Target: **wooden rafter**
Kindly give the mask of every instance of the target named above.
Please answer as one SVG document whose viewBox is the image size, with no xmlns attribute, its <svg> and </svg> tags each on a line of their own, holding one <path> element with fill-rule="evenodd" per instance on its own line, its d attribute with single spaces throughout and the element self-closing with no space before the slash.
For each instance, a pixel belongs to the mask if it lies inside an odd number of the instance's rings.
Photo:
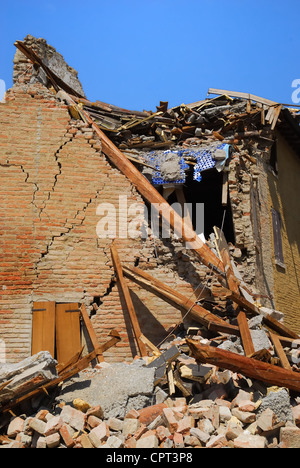
<svg viewBox="0 0 300 468">
<path fill-rule="evenodd" d="M 206 363 L 225 369 L 240 373 L 248 377 L 264 382 L 269 385 L 275 385 L 281 387 L 285 387 L 298 392 L 300 391 L 300 373 L 294 372 L 268 363 L 262 362 L 253 358 L 249 358 L 233 352 L 210 346 L 205 345 L 201 345 L 190 339 L 186 339 L 193 357 L 199 362 Z"/>
</svg>

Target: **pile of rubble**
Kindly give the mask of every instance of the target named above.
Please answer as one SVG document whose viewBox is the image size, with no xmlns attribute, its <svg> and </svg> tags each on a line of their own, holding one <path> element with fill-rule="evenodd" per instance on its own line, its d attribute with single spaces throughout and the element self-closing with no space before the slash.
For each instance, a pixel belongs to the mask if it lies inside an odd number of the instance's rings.
<svg viewBox="0 0 300 468">
<path fill-rule="evenodd" d="M 202 364 L 193 357 L 193 345 L 205 346 L 208 342 L 217 349 L 232 347 L 243 355 L 241 346 L 234 337 L 227 336 L 222 344 L 202 337 L 200 329 L 192 328 L 186 332 L 182 329 L 177 337 L 172 336 L 161 347 L 159 356 L 136 358 L 130 363 L 119 363 L 111 364 L 104 362 L 85 369 L 63 382 L 47 395 L 42 392 L 27 403 L 27 408 L 21 405 L 17 414 L 11 411 L 4 413 L 0 418 L 1 433 L 0 438 L 1 448 L 127 448 L 132 449 L 149 448 L 153 449 L 208 448 L 283 448 L 300 447 L 300 400 L 296 393 L 284 387 L 268 386 L 262 381 L 255 380 L 241 374 L 209 364 Z M 4 365 L 1 370 L 2 382 L 24 382 L 34 374 L 36 378 L 42 374 L 45 381 L 56 378 L 55 371 L 52 376 L 48 373 L 54 362 L 47 352 L 35 356 L 17 365 Z M 257 322 L 253 331 L 265 332 L 257 327 Z M 25 371 L 20 369 L 30 362 Z"/>
</svg>

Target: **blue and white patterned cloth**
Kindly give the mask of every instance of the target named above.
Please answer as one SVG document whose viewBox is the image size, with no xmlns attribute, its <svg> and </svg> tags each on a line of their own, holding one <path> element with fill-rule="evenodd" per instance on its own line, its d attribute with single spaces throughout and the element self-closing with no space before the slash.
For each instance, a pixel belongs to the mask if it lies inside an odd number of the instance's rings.
<svg viewBox="0 0 300 468">
<path fill-rule="evenodd" d="M 194 168 L 194 172 L 193 179 L 199 182 L 202 180 L 202 172 L 215 167 L 219 171 L 223 170 L 224 167 L 229 156 L 230 145 L 226 144 L 221 144 L 210 149 L 206 148 L 197 152 L 195 155 L 197 160 L 197 163 Z M 214 159 L 213 154 L 218 150 L 224 150 L 226 155 L 224 160 L 221 161 Z"/>
<path fill-rule="evenodd" d="M 156 185 L 173 184 L 185 184 L 186 176 L 185 172 L 189 167 L 185 161 L 185 157 L 191 157 L 196 158 L 197 163 L 194 167 L 193 179 L 199 182 L 202 180 L 202 172 L 209 169 L 215 168 L 219 171 L 223 170 L 230 153 L 230 145 L 226 144 L 214 144 L 209 147 L 193 149 L 175 150 L 168 150 L 160 152 L 156 151 L 153 151 L 144 156 L 145 161 L 153 167 L 155 168 L 152 178 L 152 182 Z M 161 170 L 162 166 L 170 156 L 172 153 L 178 157 L 178 163 L 180 167 L 180 176 L 175 180 L 166 179 Z M 217 150 L 223 150 L 225 156 L 223 160 L 215 159 L 213 156 Z"/>
<path fill-rule="evenodd" d="M 155 168 L 154 173 L 152 177 L 152 182 L 156 185 L 160 185 L 172 183 L 173 184 L 181 184 L 185 183 L 186 177 L 185 171 L 190 167 L 186 163 L 184 157 L 183 158 L 184 151 L 178 150 L 180 151 L 165 150 L 167 151 L 159 152 L 154 151 L 149 153 L 146 157 L 144 157 L 148 164 Z M 163 176 L 161 172 L 161 166 L 171 154 L 178 156 L 178 162 L 180 169 L 180 177 L 175 180 L 169 181 L 171 180 L 166 180 Z"/>
</svg>

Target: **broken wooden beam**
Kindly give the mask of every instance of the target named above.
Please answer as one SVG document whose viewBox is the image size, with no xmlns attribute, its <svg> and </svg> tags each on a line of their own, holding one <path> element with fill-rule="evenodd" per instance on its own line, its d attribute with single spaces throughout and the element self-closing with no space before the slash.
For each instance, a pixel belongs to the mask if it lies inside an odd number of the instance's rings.
<svg viewBox="0 0 300 468">
<path fill-rule="evenodd" d="M 84 304 L 82 304 L 80 308 L 80 313 L 85 325 L 94 350 L 99 349 L 99 345 L 94 328 L 93 327 Z M 99 363 L 104 361 L 103 354 L 99 353 L 96 357 L 97 362 Z"/>
<path fill-rule="evenodd" d="M 249 357 L 254 354 L 255 351 L 251 336 L 250 330 L 248 324 L 246 314 L 242 311 L 240 311 L 237 318 L 239 328 L 241 336 L 241 338 L 244 350 L 246 356 Z"/>
<path fill-rule="evenodd" d="M 128 285 L 123 275 L 122 267 L 118 253 L 115 243 L 112 243 L 110 248 L 114 267 L 119 283 L 126 305 L 130 318 L 133 330 L 135 337 L 141 356 L 147 356 L 146 345 L 145 347 L 144 341 L 140 339 L 142 333 L 138 321 L 129 290 Z"/>
<path fill-rule="evenodd" d="M 299 339 L 299 335 L 290 329 L 270 315 L 264 315 L 263 322 L 264 324 L 284 337 L 292 338 L 293 339 Z"/>
<path fill-rule="evenodd" d="M 221 259 L 223 263 L 224 269 L 228 284 L 229 289 L 240 296 L 239 286 L 240 282 L 235 276 L 231 262 L 230 254 L 227 242 L 224 234 L 222 230 L 214 225 L 214 231 L 216 238 L 215 242 L 217 250 Z M 238 310 L 238 306 L 235 305 L 234 307 L 237 312 Z"/>
<path fill-rule="evenodd" d="M 108 335 L 112 337 L 108 341 L 99 347 L 70 366 L 66 366 L 63 370 L 60 370 L 60 374 L 57 378 L 52 380 L 45 384 L 35 389 L 33 385 L 31 392 L 30 390 L 24 395 L 11 401 L 0 408 L 0 413 L 6 413 L 19 404 L 32 398 L 44 391 L 46 391 L 55 387 L 60 383 L 70 378 L 86 368 L 95 359 L 98 354 L 103 352 L 113 346 L 121 340 L 119 333 L 116 330 L 112 330 Z"/>
<path fill-rule="evenodd" d="M 160 297 L 172 303 L 172 304 L 189 313 L 192 318 L 202 324 L 208 327 L 210 330 L 233 334 L 239 336 L 239 331 L 238 327 L 229 324 L 220 318 L 208 311 L 191 299 L 186 298 L 184 295 L 166 285 L 152 276 L 148 273 L 136 267 L 129 267 L 123 266 L 124 275 L 126 276 L 138 284 L 148 287 L 153 292 Z"/>
<path fill-rule="evenodd" d="M 279 336 L 274 334 L 275 333 L 269 333 L 269 335 L 273 344 L 277 355 L 283 368 L 288 369 L 286 370 L 291 370 L 291 366 L 287 357 L 283 349 Z"/>
<path fill-rule="evenodd" d="M 230 370 L 233 372 L 237 372 L 243 375 L 263 382 L 271 386 L 285 387 L 291 390 L 298 392 L 300 391 L 300 373 L 294 372 L 274 365 L 259 361 L 253 358 L 249 358 L 229 351 L 214 347 L 200 344 L 190 339 L 186 339 L 192 355 L 197 361 L 210 364 L 221 368 Z"/>
</svg>

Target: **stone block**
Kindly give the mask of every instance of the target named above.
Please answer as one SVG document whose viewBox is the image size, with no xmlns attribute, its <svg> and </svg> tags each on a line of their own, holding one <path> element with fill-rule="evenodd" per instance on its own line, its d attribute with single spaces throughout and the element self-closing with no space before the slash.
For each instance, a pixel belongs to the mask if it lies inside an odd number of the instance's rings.
<svg viewBox="0 0 300 468">
<path fill-rule="evenodd" d="M 101 446 L 103 442 L 107 440 L 110 435 L 110 433 L 108 425 L 104 422 L 102 422 L 99 426 L 95 427 L 88 435 L 89 438 L 92 444 L 97 448 Z"/>
<path fill-rule="evenodd" d="M 122 432 L 125 437 L 127 437 L 136 433 L 140 426 L 140 423 L 138 419 L 137 419 L 128 418 L 124 419 L 123 429 Z"/>
<path fill-rule="evenodd" d="M 300 448 L 300 430 L 298 427 L 294 426 L 285 426 L 287 427 L 282 427 L 280 430 L 280 443 L 281 447 L 286 448 Z"/>
<path fill-rule="evenodd" d="M 227 439 L 229 440 L 233 440 L 243 433 L 243 429 L 242 424 L 237 418 L 233 417 L 228 421 L 225 434 Z"/>
<path fill-rule="evenodd" d="M 189 434 L 192 427 L 193 428 L 195 425 L 195 421 L 193 417 L 191 416 L 187 416 L 178 421 L 178 426 L 176 432 L 178 433 L 185 434 Z"/>
<path fill-rule="evenodd" d="M 109 427 L 112 431 L 114 431 L 118 432 L 123 430 L 124 423 L 121 419 L 115 418 L 109 418 L 107 421 L 107 423 Z"/>
<path fill-rule="evenodd" d="M 226 447 L 228 444 L 226 437 L 222 434 L 220 434 L 212 437 L 211 438 L 206 444 L 206 448 L 219 448 Z"/>
<path fill-rule="evenodd" d="M 176 432 L 173 437 L 173 440 L 174 448 L 179 449 L 184 447 L 184 438 L 182 434 L 177 432 Z"/>
<path fill-rule="evenodd" d="M 29 427 L 39 434 L 44 435 L 46 427 L 46 423 L 45 422 L 41 420 L 36 418 L 32 418 L 29 423 Z"/>
<path fill-rule="evenodd" d="M 45 437 L 47 447 L 50 448 L 55 448 L 59 446 L 60 444 L 60 435 L 57 431 L 56 433 L 53 433 Z"/>
<path fill-rule="evenodd" d="M 158 448 L 158 440 L 156 436 L 157 435 L 152 434 L 146 437 L 143 437 L 138 440 L 136 444 L 136 448 L 139 449 L 144 448 L 148 448 L 152 449 L 154 448 Z"/>
<path fill-rule="evenodd" d="M 164 420 L 166 425 L 171 433 L 172 434 L 176 432 L 178 427 L 178 421 L 177 421 L 171 408 L 164 408 L 163 411 L 162 416 Z"/>
<path fill-rule="evenodd" d="M 45 427 L 44 434 L 45 436 L 49 436 L 52 434 L 59 432 L 59 430 L 61 427 L 63 423 L 63 422 L 60 416 L 55 416 L 57 417 L 54 417 L 47 422 Z"/>
<path fill-rule="evenodd" d="M 256 421 L 256 414 L 251 412 L 242 411 L 238 410 L 240 409 L 234 408 L 232 410 L 232 415 L 234 416 L 240 421 L 244 424 L 250 424 Z"/>
<path fill-rule="evenodd" d="M 113 435 L 114 436 L 111 436 L 107 439 L 106 444 L 109 448 L 112 448 L 117 449 L 122 447 L 123 445 L 123 441 L 119 438 L 118 437 Z"/>
<path fill-rule="evenodd" d="M 24 421 L 23 419 L 19 417 L 15 417 L 10 423 L 7 430 L 7 436 L 10 438 L 15 438 L 19 433 L 23 432 L 24 426 Z"/>
<path fill-rule="evenodd" d="M 262 432 L 270 430 L 276 422 L 277 419 L 275 413 L 269 408 L 268 408 L 262 412 L 257 418 L 256 422 L 257 426 Z"/>
<path fill-rule="evenodd" d="M 64 423 L 68 424 L 76 430 L 81 432 L 84 428 L 85 424 L 85 415 L 82 411 L 77 410 L 69 405 L 65 405 L 62 410 L 60 416 L 61 418 Z"/>
<path fill-rule="evenodd" d="M 87 418 L 87 423 L 91 429 L 95 428 L 96 427 L 100 424 L 102 423 L 102 419 L 99 418 L 93 415 L 92 415 Z"/>
<path fill-rule="evenodd" d="M 264 437 L 257 435 L 253 435 L 249 433 L 245 432 L 242 433 L 244 434 L 240 434 L 237 438 L 235 438 L 233 442 L 234 448 L 250 448 L 261 449 L 266 448 L 267 444 L 267 439 Z"/>
</svg>

